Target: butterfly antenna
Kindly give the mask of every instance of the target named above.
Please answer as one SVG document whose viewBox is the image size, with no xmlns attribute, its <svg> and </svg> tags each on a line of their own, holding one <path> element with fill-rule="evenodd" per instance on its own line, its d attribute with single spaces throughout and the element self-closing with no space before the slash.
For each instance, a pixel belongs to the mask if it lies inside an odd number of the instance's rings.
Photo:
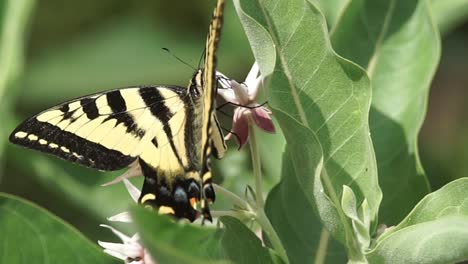
<svg viewBox="0 0 468 264">
<path fill-rule="evenodd" d="M 196 70 L 193 66 L 189 64 L 174 54 L 167 48 L 162 48 L 163 50 L 167 52 L 177 60 L 185 65 L 189 67 L 193 70 Z"/>
<path fill-rule="evenodd" d="M 230 130 L 223 127 L 221 127 L 221 129 L 229 133 L 230 133 L 235 136 L 237 141 L 240 142 L 241 142 L 240 137 L 238 134 Z M 240 146 L 239 145 L 238 150 L 240 150 L 242 146 Z"/>
<path fill-rule="evenodd" d="M 198 64 L 198 69 L 200 69 L 202 62 L 203 58 L 205 57 L 206 51 L 206 47 L 205 47 L 202 54 L 201 54 Z"/>
<path fill-rule="evenodd" d="M 266 101 L 263 103 L 259 105 L 253 106 L 244 105 L 231 102 L 227 101 L 229 102 L 226 102 L 217 107 L 216 110 L 218 110 L 218 111 L 223 108 L 227 105 L 231 105 L 233 106 L 245 108 L 249 109 L 253 109 L 257 108 L 262 107 L 268 104 L 268 101 Z"/>
</svg>

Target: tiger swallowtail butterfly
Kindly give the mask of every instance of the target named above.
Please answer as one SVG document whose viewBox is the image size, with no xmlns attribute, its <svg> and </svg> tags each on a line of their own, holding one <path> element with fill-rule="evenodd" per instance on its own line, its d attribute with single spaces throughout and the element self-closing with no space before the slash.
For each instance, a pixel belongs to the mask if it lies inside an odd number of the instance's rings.
<svg viewBox="0 0 468 264">
<path fill-rule="evenodd" d="M 176 86 L 147 86 L 123 88 L 81 97 L 58 105 L 42 112 L 26 120 L 13 131 L 9 138 L 12 143 L 54 155 L 66 160 L 103 171 L 113 171 L 138 164 L 145 178 L 139 202 L 158 208 L 160 213 L 173 215 L 177 218 L 183 218 L 193 221 L 201 215 L 206 219 L 212 221 L 208 205 L 215 200 L 209 161 L 211 155 L 221 159 L 227 147 L 215 114 L 216 76 L 216 56 L 223 20 L 224 0 L 218 0 L 209 29 L 205 50 L 203 67 L 195 72 L 187 88 Z M 199 203 L 201 212 L 196 209 Z"/>
</svg>

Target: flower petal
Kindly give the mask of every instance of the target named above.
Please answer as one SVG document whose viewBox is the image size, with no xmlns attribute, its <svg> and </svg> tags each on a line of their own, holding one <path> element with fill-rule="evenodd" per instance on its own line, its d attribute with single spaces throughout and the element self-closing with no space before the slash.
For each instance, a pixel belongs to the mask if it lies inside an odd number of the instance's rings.
<svg viewBox="0 0 468 264">
<path fill-rule="evenodd" d="M 275 133 L 275 129 L 274 125 L 270 116 L 271 112 L 267 109 L 263 107 L 252 108 L 252 116 L 255 123 L 258 127 L 267 132 L 271 133 Z"/>
<path fill-rule="evenodd" d="M 128 236 L 124 234 L 116 229 L 112 227 L 107 225 L 102 224 L 99 226 L 110 229 L 113 233 L 119 237 L 122 242 L 126 243 L 131 241 L 131 238 Z M 108 242 L 104 242 L 102 243 L 106 243 Z"/>
<path fill-rule="evenodd" d="M 246 78 L 245 83 L 249 88 L 255 83 L 257 78 L 259 74 L 259 67 L 257 62 L 255 62 L 252 66 L 252 67 L 248 74 Z"/>
<path fill-rule="evenodd" d="M 249 100 L 251 103 L 256 101 L 258 94 L 259 91 L 262 86 L 262 78 L 260 77 L 253 81 L 253 83 L 248 86 L 248 94 Z"/>
<path fill-rule="evenodd" d="M 131 216 L 129 212 L 125 211 L 125 212 L 120 213 L 113 216 L 107 218 L 107 220 L 115 222 L 123 222 L 128 223 L 132 222 L 132 220 Z"/>
<path fill-rule="evenodd" d="M 125 254 L 124 253 L 125 244 L 119 243 L 114 243 L 108 242 L 98 241 L 98 243 L 103 249 L 104 247 L 104 252 L 110 255 L 118 258 L 124 260 L 129 256 Z"/>
<path fill-rule="evenodd" d="M 231 79 L 230 84 L 231 82 L 231 87 L 235 94 L 236 98 L 238 102 L 237 104 L 243 105 L 247 105 L 250 103 L 249 98 L 248 90 L 248 86 L 245 85 L 247 84 L 240 84 L 236 81 Z"/>
<path fill-rule="evenodd" d="M 124 184 L 133 200 L 136 202 L 138 202 L 138 200 L 141 194 L 141 191 L 136 187 L 128 180 L 127 179 L 123 179 Z"/>
<path fill-rule="evenodd" d="M 222 96 L 225 101 L 233 103 L 238 104 L 238 101 L 235 93 L 231 86 L 231 79 L 230 79 L 226 76 L 220 72 L 216 72 L 217 79 L 222 88 L 217 89 L 217 93 Z"/>
<path fill-rule="evenodd" d="M 125 261 L 127 258 L 128 257 L 119 252 L 108 249 L 104 249 L 103 251 L 107 254 L 109 255 Z M 107 244 L 107 242 L 104 242 L 98 241 L 98 243 L 101 247 L 105 248 L 104 244 Z"/>
<path fill-rule="evenodd" d="M 155 260 L 152 257 L 146 249 L 144 251 L 144 263 L 147 264 L 157 264 Z"/>
<path fill-rule="evenodd" d="M 233 123 L 232 128 L 233 132 L 228 134 L 225 138 L 225 140 L 226 140 L 230 139 L 233 135 L 234 132 L 235 133 L 235 137 L 238 143 L 240 149 L 247 142 L 249 135 L 249 122 L 247 117 L 245 114 L 246 109 L 245 108 L 237 107 L 234 111 Z"/>
</svg>

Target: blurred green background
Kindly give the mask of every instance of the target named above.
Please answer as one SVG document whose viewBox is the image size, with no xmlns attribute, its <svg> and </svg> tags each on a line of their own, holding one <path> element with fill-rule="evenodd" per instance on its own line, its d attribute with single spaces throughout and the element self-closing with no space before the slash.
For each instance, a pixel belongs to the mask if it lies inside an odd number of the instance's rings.
<svg viewBox="0 0 468 264">
<path fill-rule="evenodd" d="M 212 1 L 192 1 L 180 0 L 166 1 L 142 0 L 138 1 L 108 0 L 95 1 L 43 0 L 36 2 L 26 35 L 25 45 L 24 70 L 16 81 L 8 85 L 0 101 L 0 123 L 1 129 L 0 152 L 0 191 L 15 194 L 34 201 L 75 226 L 93 240 L 106 240 L 110 235 L 108 231 L 98 227 L 109 216 L 123 211 L 131 201 L 122 184 L 104 188 L 99 186 L 119 173 L 102 173 L 69 164 L 58 159 L 12 145 L 6 142 L 8 135 L 21 120 L 44 109 L 74 97 L 114 88 L 146 84 L 174 84 L 186 86 L 193 71 L 162 50 L 167 47 L 176 55 L 196 67 L 203 51 L 206 33 L 210 19 L 213 5 Z M 468 106 L 467 102 L 468 90 L 468 24 L 457 26 L 443 36 L 443 49 L 441 62 L 431 89 L 427 118 L 420 135 L 420 157 L 434 190 L 451 180 L 468 175 Z M 254 59 L 231 1 L 227 1 L 225 24 L 218 58 L 220 71 L 242 82 Z M 223 182 L 223 186 L 243 196 L 246 184 L 253 185 L 248 150 L 235 151 L 236 147 L 231 145 L 227 156 L 221 161 L 215 162 L 215 181 Z M 278 181 L 283 139 L 281 135 L 259 134 L 265 177 L 264 190 L 268 190 Z M 227 203 L 220 198 L 214 208 L 228 210 Z M 220 114 L 224 128 L 230 128 L 229 119 Z"/>
</svg>

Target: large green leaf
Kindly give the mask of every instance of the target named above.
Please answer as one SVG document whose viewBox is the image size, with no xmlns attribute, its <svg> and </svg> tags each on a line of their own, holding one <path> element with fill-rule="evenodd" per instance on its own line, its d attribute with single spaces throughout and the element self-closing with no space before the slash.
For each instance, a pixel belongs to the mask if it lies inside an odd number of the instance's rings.
<svg viewBox="0 0 468 264">
<path fill-rule="evenodd" d="M 224 225 L 223 229 L 208 227 L 200 227 L 195 224 L 181 223 L 177 223 L 168 217 L 159 215 L 139 207 L 135 207 L 132 211 L 134 221 L 144 244 L 158 263 L 227 263 L 281 263 L 276 255 L 268 249 L 262 246 L 261 242 L 257 236 L 243 224 L 236 219 L 229 217 L 221 217 L 221 220 Z"/>
<path fill-rule="evenodd" d="M 179 263 L 183 264 L 188 263 L 230 263 L 223 260 L 222 251 L 220 242 L 222 235 L 222 230 L 211 228 L 204 228 L 186 223 L 177 223 L 167 216 L 162 216 L 141 207 L 133 207 L 132 212 L 133 218 L 145 247 L 149 250 L 154 258 L 159 264 L 170 263 Z"/>
<path fill-rule="evenodd" d="M 2 193 L 0 193 L 0 232 L 1 236 L 0 243 L 0 263 L 42 263 L 46 264 L 55 263 L 80 263 L 84 264 L 93 263 L 115 263 L 112 258 L 107 256 L 96 245 L 91 243 L 75 229 L 44 210 L 22 199 Z"/>
<path fill-rule="evenodd" d="M 458 26 L 462 25 L 464 23 L 468 20 L 468 0 L 431 0 L 432 6 L 432 13 L 434 17 L 435 22 L 437 23 L 438 27 L 442 34 L 446 34 Z"/>
<path fill-rule="evenodd" d="M 262 243 L 258 237 L 249 229 L 237 219 L 230 217 L 221 217 L 221 222 L 225 225 L 225 230 L 221 242 L 225 253 L 232 262 L 241 264 L 246 263 L 257 263 L 261 264 L 276 263 L 281 263 L 278 256 L 271 255 L 268 249 L 262 246 Z"/>
<path fill-rule="evenodd" d="M 297 173 L 287 149 L 283 156 L 282 181 L 269 193 L 265 207 L 266 213 L 278 235 L 287 253 L 290 263 L 344 263 L 346 259 L 344 248 L 331 237 L 328 232 L 323 226 L 318 216 L 315 208 L 307 201 L 307 198 L 301 188 L 297 178 L 301 173 Z M 291 176 L 296 175 L 296 178 Z"/>
<path fill-rule="evenodd" d="M 337 238 L 345 238 L 343 227 L 347 225 L 345 218 L 327 217 L 331 214 L 336 215 L 333 211 L 340 206 L 339 201 L 343 185 L 351 186 L 359 203 L 367 198 L 373 220 L 377 214 L 381 196 L 377 181 L 375 159 L 369 135 L 368 120 L 368 112 L 370 104 L 370 92 L 369 82 L 364 71 L 352 64 L 336 56 L 330 46 L 324 19 L 318 10 L 309 2 L 300 0 L 288 1 L 240 1 L 235 1 L 236 8 L 264 77 L 271 75 L 268 81 L 269 101 L 286 137 L 287 144 L 300 145 L 304 137 L 292 137 L 294 128 L 289 128 L 286 120 L 296 119 L 305 127 L 301 129 L 302 136 L 316 134 L 320 148 L 323 152 L 324 167 L 322 174 L 326 193 L 331 199 L 318 199 L 318 209 L 327 226 Z M 299 179 L 300 185 L 312 206 L 315 206 L 314 187 L 314 177 L 318 164 L 311 160 L 309 153 L 301 157 L 303 148 L 291 148 L 291 155 L 301 161 L 304 173 Z M 289 114 L 279 116 L 280 111 Z"/>
<path fill-rule="evenodd" d="M 468 217 L 468 178 L 460 178 L 449 183 L 435 192 L 429 194 L 424 197 L 405 218 L 402 222 L 399 223 L 396 227 L 392 227 L 389 231 L 385 232 L 379 240 L 407 227 L 418 224 L 452 216 L 463 216 Z"/>
<path fill-rule="evenodd" d="M 376 153 L 379 175 L 379 182 L 384 194 L 379 220 L 386 224 L 397 224 L 430 189 L 419 161 L 417 147 L 417 137 L 425 115 L 429 87 L 439 60 L 440 52 L 439 34 L 431 18 L 427 1 L 423 0 L 354 0 L 348 6 L 332 34 L 333 46 L 339 54 L 357 63 L 368 71 L 373 89 L 372 106 L 370 116 L 371 135 Z"/>
<path fill-rule="evenodd" d="M 368 254 L 368 259 L 370 263 L 404 263 L 413 264 L 423 263 L 427 264 L 452 263 L 459 263 L 464 260 L 468 260 L 468 217 L 454 216 L 427 222 L 411 226 L 393 234 L 380 242 L 376 248 Z"/>
<path fill-rule="evenodd" d="M 349 2 L 348 0 L 308 0 L 311 2 L 315 4 L 321 10 L 325 17 L 328 25 L 328 29 L 332 30 L 342 12 L 345 7 Z"/>
<path fill-rule="evenodd" d="M 439 190 L 424 197 L 405 219 L 395 227 L 391 228 L 378 238 L 376 246 L 368 255 L 368 259 L 373 263 L 453 263 L 468 259 L 468 178 L 461 178 L 446 185 Z"/>
</svg>

